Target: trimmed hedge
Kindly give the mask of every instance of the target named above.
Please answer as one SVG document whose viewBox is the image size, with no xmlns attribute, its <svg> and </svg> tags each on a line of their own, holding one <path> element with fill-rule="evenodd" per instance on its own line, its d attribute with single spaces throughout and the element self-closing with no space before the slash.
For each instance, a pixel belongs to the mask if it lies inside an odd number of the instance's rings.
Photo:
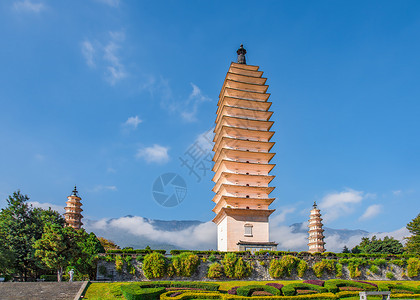
<svg viewBox="0 0 420 300">
<path fill-rule="evenodd" d="M 121 254 L 125 253 L 128 254 L 147 254 L 151 253 L 156 252 L 163 254 L 166 254 L 166 250 L 160 250 L 142 249 L 110 249 L 106 251 L 106 253 Z M 187 252 L 186 250 L 185 252 Z"/>
<path fill-rule="evenodd" d="M 420 286 L 414 287 L 400 284 L 388 283 L 380 283 L 378 286 L 379 291 L 387 291 L 398 292 L 398 290 L 405 291 L 409 291 L 414 293 L 415 294 L 420 294 Z"/>
<path fill-rule="evenodd" d="M 294 283 L 286 285 L 282 289 L 282 293 L 286 296 L 292 296 L 296 295 L 296 289 L 306 290 L 310 290 L 315 291 L 319 293 L 325 293 L 327 292 L 327 288 L 312 284 L 304 283 Z"/>
<path fill-rule="evenodd" d="M 188 250 L 171 250 L 170 253 L 172 255 L 178 255 L 184 252 L 190 252 L 199 255 L 220 255 L 222 256 L 226 254 L 231 252 L 217 251 L 202 251 L 192 250 L 194 251 Z M 238 255 L 251 255 L 251 252 L 249 251 L 236 251 L 230 253 L 234 253 Z"/>
<path fill-rule="evenodd" d="M 161 295 L 160 298 L 162 300 L 178 300 L 201 299 L 209 299 L 232 300 L 265 300 L 269 299 L 290 300 L 319 300 L 334 299 L 338 299 L 338 297 L 332 293 L 314 294 L 307 295 L 289 296 L 257 296 L 249 297 L 233 295 L 216 293 L 194 292 L 186 291 L 181 294 L 174 297 L 170 297 L 174 292 L 167 292 Z"/>
<path fill-rule="evenodd" d="M 129 284 L 127 285 L 123 285 L 121 286 L 121 290 L 124 296 L 127 300 L 155 300 L 159 299 L 159 296 L 165 292 L 165 287 L 144 288 L 137 284 Z"/>
<path fill-rule="evenodd" d="M 265 285 L 247 285 L 249 286 L 244 286 L 240 287 L 236 290 L 237 294 L 237 295 L 242 296 L 248 297 L 252 295 L 253 292 L 258 291 L 265 291 L 273 295 L 274 296 L 279 296 L 282 294 L 280 290 L 274 287 Z"/>
<path fill-rule="evenodd" d="M 347 287 L 345 286 L 352 287 L 357 287 L 362 289 L 365 291 L 377 291 L 376 287 L 370 284 L 359 282 L 348 280 L 332 279 L 325 282 L 324 287 L 328 289 L 328 292 L 337 293 L 339 292 L 339 287 Z"/>
</svg>

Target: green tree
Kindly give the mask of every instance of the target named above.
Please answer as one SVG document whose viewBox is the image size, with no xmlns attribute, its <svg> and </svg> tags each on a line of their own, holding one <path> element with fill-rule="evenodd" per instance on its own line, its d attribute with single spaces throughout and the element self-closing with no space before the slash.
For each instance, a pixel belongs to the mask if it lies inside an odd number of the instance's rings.
<svg viewBox="0 0 420 300">
<path fill-rule="evenodd" d="M 385 236 L 383 239 L 379 239 L 374 235 L 371 239 L 364 237 L 361 242 L 357 247 L 362 253 L 374 254 L 378 253 L 385 254 L 402 254 L 404 251 L 403 245 L 397 240 L 392 237 Z"/>
<path fill-rule="evenodd" d="M 47 268 L 57 270 L 57 280 L 61 281 L 63 270 L 69 263 L 71 259 L 76 257 L 78 248 L 74 238 L 75 236 L 73 227 L 63 227 L 56 224 L 48 223 L 44 226 L 44 230 L 41 238 L 34 243 L 35 255 L 42 263 Z"/>
<path fill-rule="evenodd" d="M 67 232 L 73 235 L 72 239 L 77 243 L 77 247 L 73 252 L 74 256 L 71 261 L 72 266 L 76 267 L 76 268 L 79 273 L 88 275 L 93 280 L 96 276 L 96 265 L 98 257 L 97 254 L 105 252 L 104 248 L 94 233 L 92 232 L 88 234 L 84 229 L 78 229 L 80 230 Z"/>
<path fill-rule="evenodd" d="M 406 226 L 409 231 L 412 235 L 409 237 L 405 238 L 407 242 L 405 248 L 408 253 L 417 254 L 415 255 L 420 255 L 420 214 L 410 222 Z"/>
<path fill-rule="evenodd" d="M 343 248 L 342 253 L 350 253 L 350 252 L 349 248 L 345 245 Z"/>
<path fill-rule="evenodd" d="M 41 238 L 45 224 L 49 222 L 63 226 L 64 222 L 64 218 L 57 212 L 50 209 L 46 210 L 39 208 L 35 208 L 28 204 L 29 197 L 18 191 L 7 198 L 7 206 L 0 211 L 0 243 L 3 249 L 0 249 L 0 252 L 7 256 L 3 260 L 3 269 L 7 264 L 7 268 L 11 273 L 11 270 L 19 275 L 26 281 L 27 277 L 36 275 L 40 270 L 39 261 L 35 256 L 35 250 L 33 247 L 34 242 Z"/>
<path fill-rule="evenodd" d="M 13 193 L 13 195 L 8 197 L 7 202 L 7 206 L 0 211 L 0 235 L 1 239 L 0 243 L 4 246 L 4 250 L 13 255 L 14 259 L 13 261 L 7 260 L 10 264 L 8 268 L 13 269 L 26 281 L 28 274 L 29 273 L 36 268 L 34 253 L 32 246 L 34 242 L 37 228 L 36 223 L 33 222 L 33 214 L 32 207 L 26 202 L 30 199 L 27 195 L 23 195 L 18 191 Z"/>
</svg>

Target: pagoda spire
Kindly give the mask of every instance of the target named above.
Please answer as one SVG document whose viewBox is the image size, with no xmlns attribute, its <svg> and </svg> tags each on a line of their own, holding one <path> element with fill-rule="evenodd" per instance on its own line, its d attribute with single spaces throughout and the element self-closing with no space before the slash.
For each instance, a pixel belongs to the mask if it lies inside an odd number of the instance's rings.
<svg viewBox="0 0 420 300">
<path fill-rule="evenodd" d="M 237 55 L 238 55 L 237 59 L 237 63 L 240 64 L 246 64 L 246 61 L 245 54 L 248 52 L 244 49 L 243 44 L 241 44 L 239 49 L 237 51 Z"/>
<path fill-rule="evenodd" d="M 82 220 L 83 216 L 81 213 L 84 209 L 81 209 L 82 204 L 81 202 L 81 198 L 78 193 L 76 185 L 75 185 L 71 195 L 67 197 L 67 199 L 64 216 L 65 218 L 66 226 L 72 227 L 75 229 L 80 229 L 83 224 L 81 220 Z"/>
<path fill-rule="evenodd" d="M 309 242 L 308 244 L 310 253 L 321 252 L 325 252 L 325 244 L 324 240 L 325 236 L 323 234 L 324 231 L 322 221 L 320 210 L 317 205 L 314 201 L 313 208 L 310 212 L 309 226 L 309 236 L 308 238 Z"/>
</svg>

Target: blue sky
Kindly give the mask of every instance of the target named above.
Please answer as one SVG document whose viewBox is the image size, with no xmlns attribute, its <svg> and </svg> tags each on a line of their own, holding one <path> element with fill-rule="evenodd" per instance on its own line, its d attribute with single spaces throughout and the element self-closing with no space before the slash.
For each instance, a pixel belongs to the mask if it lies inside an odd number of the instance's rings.
<svg viewBox="0 0 420 300">
<path fill-rule="evenodd" d="M 275 157 L 273 207 L 278 210 L 272 221 L 286 225 L 307 220 L 310 206 L 316 199 L 324 213 L 326 226 L 337 228 L 362 229 L 374 232 L 399 230 L 419 213 L 420 154 L 420 70 L 420 3 L 416 1 L 206 1 L 123 1 L 116 0 L 68 1 L 17 0 L 0 2 L 0 32 L 3 42 L 0 48 L 0 141 L 0 196 L 2 200 L 17 189 L 29 195 L 32 201 L 63 207 L 75 183 L 82 197 L 85 217 L 96 220 L 134 215 L 148 218 L 210 221 L 213 217 L 212 172 L 201 173 L 199 182 L 179 160 L 196 140 L 206 149 L 205 139 L 199 137 L 214 126 L 217 99 L 230 62 L 236 59 L 236 50 L 242 42 L 248 51 L 247 63 L 261 66 L 270 88 L 274 125 Z M 157 177 L 168 172 L 181 174 L 189 190 L 183 202 L 174 208 L 162 207 L 152 199 L 152 185 Z"/>
</svg>

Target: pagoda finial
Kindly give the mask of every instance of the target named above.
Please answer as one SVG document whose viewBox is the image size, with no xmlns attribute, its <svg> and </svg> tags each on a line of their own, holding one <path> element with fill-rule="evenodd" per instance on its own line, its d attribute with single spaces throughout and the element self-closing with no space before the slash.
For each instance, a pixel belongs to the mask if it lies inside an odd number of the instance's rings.
<svg viewBox="0 0 420 300">
<path fill-rule="evenodd" d="M 246 64 L 246 61 L 245 54 L 248 52 L 244 49 L 243 44 L 241 44 L 239 49 L 237 51 L 237 55 L 238 55 L 237 59 L 237 63 L 240 64 Z"/>
<path fill-rule="evenodd" d="M 313 206 L 315 208 L 317 208 L 317 205 L 315 200 Z"/>
<path fill-rule="evenodd" d="M 71 196 L 75 196 L 78 197 L 78 193 L 76 185 L 75 185 L 72 193 Z"/>
</svg>

